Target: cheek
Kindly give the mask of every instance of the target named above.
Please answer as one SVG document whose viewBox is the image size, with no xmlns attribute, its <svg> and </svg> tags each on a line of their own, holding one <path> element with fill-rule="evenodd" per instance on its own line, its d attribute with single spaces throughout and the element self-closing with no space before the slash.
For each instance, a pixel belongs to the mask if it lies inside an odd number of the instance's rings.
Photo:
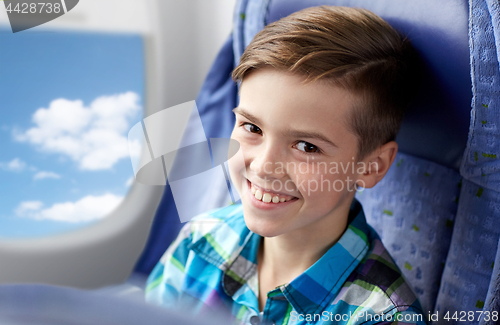
<svg viewBox="0 0 500 325">
<path fill-rule="evenodd" d="M 239 165 L 240 163 L 239 168 L 248 168 L 255 157 L 256 153 L 257 153 L 256 150 L 257 146 L 249 141 L 245 137 L 240 134 L 237 134 L 240 132 L 235 132 L 233 131 L 232 139 L 238 141 L 239 145 L 239 152 L 240 156 Z"/>
<path fill-rule="evenodd" d="M 352 177 L 347 178 L 350 176 L 341 172 L 343 171 L 338 172 L 335 170 L 326 169 L 326 173 L 323 165 L 319 172 L 317 167 L 308 166 L 310 167 L 307 173 L 297 173 L 293 175 L 294 182 L 306 201 L 311 202 L 318 206 L 329 205 L 333 203 L 352 187 Z"/>
<path fill-rule="evenodd" d="M 249 162 L 248 158 L 247 151 L 243 142 L 239 142 L 236 136 L 231 139 L 238 141 L 239 143 L 239 149 L 233 157 L 228 160 L 228 168 L 230 177 L 233 184 L 240 197 L 243 198 L 248 190 L 247 178 L 248 180 L 247 171 Z"/>
<path fill-rule="evenodd" d="M 233 183 L 237 184 L 241 184 L 241 183 L 243 179 L 246 175 L 245 170 L 246 170 L 241 148 L 240 149 L 233 157 L 229 159 L 227 163 L 230 176 L 231 179 Z"/>
</svg>

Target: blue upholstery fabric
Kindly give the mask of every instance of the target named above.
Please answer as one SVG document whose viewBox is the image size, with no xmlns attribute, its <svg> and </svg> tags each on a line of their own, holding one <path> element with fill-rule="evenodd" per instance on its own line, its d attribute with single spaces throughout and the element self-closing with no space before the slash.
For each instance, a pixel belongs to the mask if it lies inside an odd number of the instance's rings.
<svg viewBox="0 0 500 325">
<path fill-rule="evenodd" d="M 420 300 L 425 311 L 430 311 L 434 306 L 452 234 L 453 226 L 457 209 L 461 178 L 458 172 L 435 163 L 398 152 L 394 163 L 383 180 L 372 189 L 365 189 L 357 193 L 357 198 L 363 206 L 368 222 L 377 231 L 388 250 L 412 286 Z"/>
<path fill-rule="evenodd" d="M 486 304 L 483 309 L 491 313 L 494 311 L 500 311 L 500 249 L 497 248 L 497 252 L 494 264 L 494 269 L 492 273 L 491 279 L 488 292 L 486 299 Z M 488 324 L 484 321 L 479 324 Z M 500 248 L 500 241 L 499 239 L 498 247 Z"/>
<path fill-rule="evenodd" d="M 358 6 L 374 11 L 410 37 L 425 63 L 424 86 L 417 101 L 408 113 L 397 140 L 401 151 L 385 179 L 374 188 L 358 194 L 358 198 L 363 204 L 368 221 L 379 232 L 384 243 L 413 286 L 426 311 L 474 311 L 498 307 L 500 254 L 496 253 L 499 239 L 500 191 L 500 142 L 499 137 L 500 73 L 498 64 L 500 35 L 499 5 L 497 0 L 470 0 L 470 11 L 466 0 L 416 0 L 404 3 L 393 0 L 362 1 L 357 0 L 238 0 L 235 8 L 233 32 L 216 59 L 196 101 L 207 138 L 229 137 L 234 121 L 230 110 L 237 105 L 237 88 L 230 78 L 230 73 L 253 36 L 267 24 L 303 7 L 324 4 Z M 148 274 L 169 243 L 168 230 L 156 229 L 178 220 L 168 189 L 158 211 L 147 247 L 136 269 Z M 471 114 L 471 87 L 474 94 Z"/>
<path fill-rule="evenodd" d="M 473 96 L 469 136 L 460 171 L 464 179 L 449 253 L 442 279 L 441 287 L 435 308 L 441 312 L 460 310 L 465 311 L 486 310 L 492 310 L 493 306 L 498 304 L 499 279 L 492 277 L 492 271 L 500 262 L 496 259 L 500 234 L 500 159 L 500 111 L 500 6 L 497 0 L 470 0 L 470 33 L 471 73 L 473 89 Z M 490 285 L 490 301 L 485 300 Z"/>
</svg>

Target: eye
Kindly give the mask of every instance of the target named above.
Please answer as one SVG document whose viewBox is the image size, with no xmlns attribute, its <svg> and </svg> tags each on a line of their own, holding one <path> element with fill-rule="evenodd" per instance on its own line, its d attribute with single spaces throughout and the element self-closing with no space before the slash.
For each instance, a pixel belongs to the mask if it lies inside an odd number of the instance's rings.
<svg viewBox="0 0 500 325">
<path fill-rule="evenodd" d="M 247 131 L 251 133 L 253 133 L 262 134 L 262 130 L 257 126 L 253 124 L 249 123 L 243 123 L 242 125 L 245 129 Z"/>
<path fill-rule="evenodd" d="M 318 147 L 310 143 L 303 141 L 299 141 L 296 146 L 298 150 L 302 151 L 306 153 L 320 153 L 321 151 Z"/>
</svg>

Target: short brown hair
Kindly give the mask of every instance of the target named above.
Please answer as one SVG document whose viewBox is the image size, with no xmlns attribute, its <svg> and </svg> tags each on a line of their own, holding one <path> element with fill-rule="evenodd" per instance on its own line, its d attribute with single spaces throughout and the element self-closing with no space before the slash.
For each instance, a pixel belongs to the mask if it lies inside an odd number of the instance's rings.
<svg viewBox="0 0 500 325">
<path fill-rule="evenodd" d="M 400 34 L 381 18 L 368 10 L 356 8 L 327 6 L 320 6 L 303 9 L 268 25 L 256 35 L 243 54 L 239 64 L 231 75 L 236 82 L 241 82 L 248 73 L 257 69 L 268 67 L 303 75 L 306 82 L 312 82 L 319 79 L 331 81 L 335 86 L 339 86 L 352 92 L 360 98 L 348 122 L 349 127 L 358 138 L 358 159 L 360 160 L 380 146 L 396 138 L 404 113 L 418 83 L 417 64 L 416 55 L 408 39 Z"/>
</svg>

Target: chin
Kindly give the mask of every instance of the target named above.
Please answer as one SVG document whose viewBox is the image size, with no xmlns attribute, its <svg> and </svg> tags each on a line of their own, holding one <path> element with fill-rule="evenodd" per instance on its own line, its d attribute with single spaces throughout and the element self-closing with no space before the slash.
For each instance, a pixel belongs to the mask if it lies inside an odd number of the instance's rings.
<svg viewBox="0 0 500 325">
<path fill-rule="evenodd" d="M 280 235 L 280 229 L 275 229 L 275 225 L 270 225 L 266 222 L 265 221 L 255 220 L 258 219 L 247 212 L 246 213 L 244 208 L 244 217 L 245 223 L 248 229 L 257 234 L 263 237 L 274 237 Z"/>
</svg>

